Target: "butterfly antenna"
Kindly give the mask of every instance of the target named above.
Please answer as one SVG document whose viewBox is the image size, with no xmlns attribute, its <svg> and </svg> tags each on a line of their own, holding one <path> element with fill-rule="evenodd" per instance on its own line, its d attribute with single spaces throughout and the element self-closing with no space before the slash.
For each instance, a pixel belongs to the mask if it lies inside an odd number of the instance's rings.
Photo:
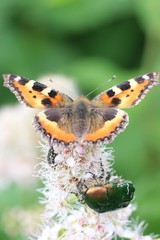
<svg viewBox="0 0 160 240">
<path fill-rule="evenodd" d="M 87 94 L 86 97 L 87 97 L 94 92 L 103 86 L 107 83 L 115 79 L 116 77 L 114 74 L 110 79 L 104 82 L 99 86 Z"/>
<path fill-rule="evenodd" d="M 56 85 L 62 89 L 72 94 L 73 97 L 73 95 L 77 98 L 78 97 L 75 93 L 64 87 L 56 82 L 55 82 L 51 79 L 48 80 L 55 85 Z"/>
</svg>

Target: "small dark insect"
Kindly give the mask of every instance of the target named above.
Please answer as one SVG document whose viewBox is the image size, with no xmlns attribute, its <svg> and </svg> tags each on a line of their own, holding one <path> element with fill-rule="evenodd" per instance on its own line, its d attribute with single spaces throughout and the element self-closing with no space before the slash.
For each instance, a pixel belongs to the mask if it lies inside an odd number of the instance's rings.
<svg viewBox="0 0 160 240">
<path fill-rule="evenodd" d="M 55 157 L 59 154 L 55 153 L 55 152 L 53 147 L 51 147 L 48 152 L 47 159 L 48 163 L 51 167 L 55 167 L 56 163 L 55 162 Z"/>
</svg>

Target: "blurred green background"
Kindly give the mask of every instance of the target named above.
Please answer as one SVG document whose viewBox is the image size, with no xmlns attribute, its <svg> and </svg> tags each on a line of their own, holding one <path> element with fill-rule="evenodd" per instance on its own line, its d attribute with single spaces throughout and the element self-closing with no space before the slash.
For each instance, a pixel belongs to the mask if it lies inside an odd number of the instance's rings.
<svg viewBox="0 0 160 240">
<path fill-rule="evenodd" d="M 80 90 L 84 95 L 101 85 L 105 80 L 109 79 L 114 75 L 118 76 L 115 80 L 108 83 L 93 93 L 92 97 L 111 86 L 136 76 L 149 72 L 160 71 L 160 1 L 156 0 L 67 0 L 30 0 L 26 1 L 16 0 L 0 1 L 0 73 L 13 73 L 35 79 L 42 75 L 50 73 L 63 74 L 74 79 Z M 139 105 L 132 109 L 126 109 L 130 117 L 130 123 L 125 132 L 119 135 L 112 145 L 114 148 L 116 161 L 114 167 L 118 174 L 134 183 L 136 190 L 136 201 L 138 208 L 134 217 L 139 216 L 141 220 L 145 220 L 148 224 L 145 234 L 153 233 L 160 234 L 160 111 L 160 87 L 156 86 Z M 37 210 L 37 199 L 40 194 L 35 191 L 38 183 L 29 183 L 24 186 L 11 181 L 0 185 L 0 239 L 25 239 L 24 230 L 30 223 L 23 224 L 25 216 L 24 212 L 33 209 L 34 215 Z M 0 88 L 0 99 L 1 109 L 9 104 L 18 102 L 15 97 L 7 88 L 2 87 L 3 81 L 1 77 Z M 16 221 L 13 212 L 18 212 L 20 208 L 23 213 Z M 12 122 L 12 113 L 8 118 Z M 5 133 L 1 131 L 1 140 Z M 1 158 L 0 166 L 4 165 Z M 4 146 L 0 145 L 2 151 Z"/>
</svg>

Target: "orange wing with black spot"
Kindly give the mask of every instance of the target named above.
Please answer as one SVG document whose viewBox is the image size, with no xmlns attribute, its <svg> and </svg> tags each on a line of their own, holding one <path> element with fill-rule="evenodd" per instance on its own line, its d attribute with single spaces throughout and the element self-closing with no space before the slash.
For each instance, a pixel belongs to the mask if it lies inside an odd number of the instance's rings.
<svg viewBox="0 0 160 240">
<path fill-rule="evenodd" d="M 119 84 L 115 86 L 100 94 L 91 101 L 100 107 L 107 107 L 126 108 L 131 107 L 137 105 L 145 96 L 150 89 L 155 85 L 159 84 L 158 78 L 159 78 L 160 73 L 155 72 L 147 74 L 146 74 Z"/>
<path fill-rule="evenodd" d="M 27 106 L 34 108 L 47 108 L 64 107 L 68 104 L 73 102 L 73 100 L 67 96 L 49 87 L 44 84 L 19 76 L 12 74 L 5 74 L 3 75 L 4 81 L 4 86 L 8 87 L 16 96 L 17 98 L 20 102 L 24 102 Z"/>
<path fill-rule="evenodd" d="M 92 132 L 90 132 L 85 136 L 84 141 L 88 141 L 95 142 L 102 141 L 108 144 L 113 142 L 114 138 L 121 132 L 124 131 L 127 125 L 129 120 L 128 115 L 125 111 L 115 108 L 106 108 L 104 109 L 98 109 L 99 114 L 104 117 L 103 118 L 104 122 L 103 126 L 96 130 Z M 96 121 L 96 115 L 95 118 L 91 121 Z"/>
<path fill-rule="evenodd" d="M 49 141 L 49 143 L 58 142 L 65 142 L 63 143 L 68 144 L 71 142 L 76 142 L 76 140 L 77 140 L 75 135 L 71 133 L 68 133 L 60 128 L 58 125 L 58 121 L 59 121 L 62 109 L 47 109 L 47 110 L 39 112 L 35 117 L 34 120 L 33 125 L 38 133 L 42 134 L 43 137 Z M 66 122 L 66 124 L 70 124 L 68 123 Z"/>
</svg>

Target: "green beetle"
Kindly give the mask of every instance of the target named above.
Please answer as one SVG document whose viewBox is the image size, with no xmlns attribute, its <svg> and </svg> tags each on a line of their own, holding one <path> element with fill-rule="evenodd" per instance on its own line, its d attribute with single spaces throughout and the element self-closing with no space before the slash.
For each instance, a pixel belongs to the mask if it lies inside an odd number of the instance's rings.
<svg viewBox="0 0 160 240">
<path fill-rule="evenodd" d="M 80 202 L 85 203 L 92 209 L 97 212 L 100 213 L 108 212 L 109 211 L 113 211 L 117 209 L 123 208 L 128 206 L 130 202 L 133 198 L 135 189 L 132 183 L 127 181 L 108 181 L 107 183 L 103 185 L 99 184 L 96 185 L 88 188 L 84 183 L 80 182 L 78 185 L 78 189 L 81 196 Z"/>
</svg>

